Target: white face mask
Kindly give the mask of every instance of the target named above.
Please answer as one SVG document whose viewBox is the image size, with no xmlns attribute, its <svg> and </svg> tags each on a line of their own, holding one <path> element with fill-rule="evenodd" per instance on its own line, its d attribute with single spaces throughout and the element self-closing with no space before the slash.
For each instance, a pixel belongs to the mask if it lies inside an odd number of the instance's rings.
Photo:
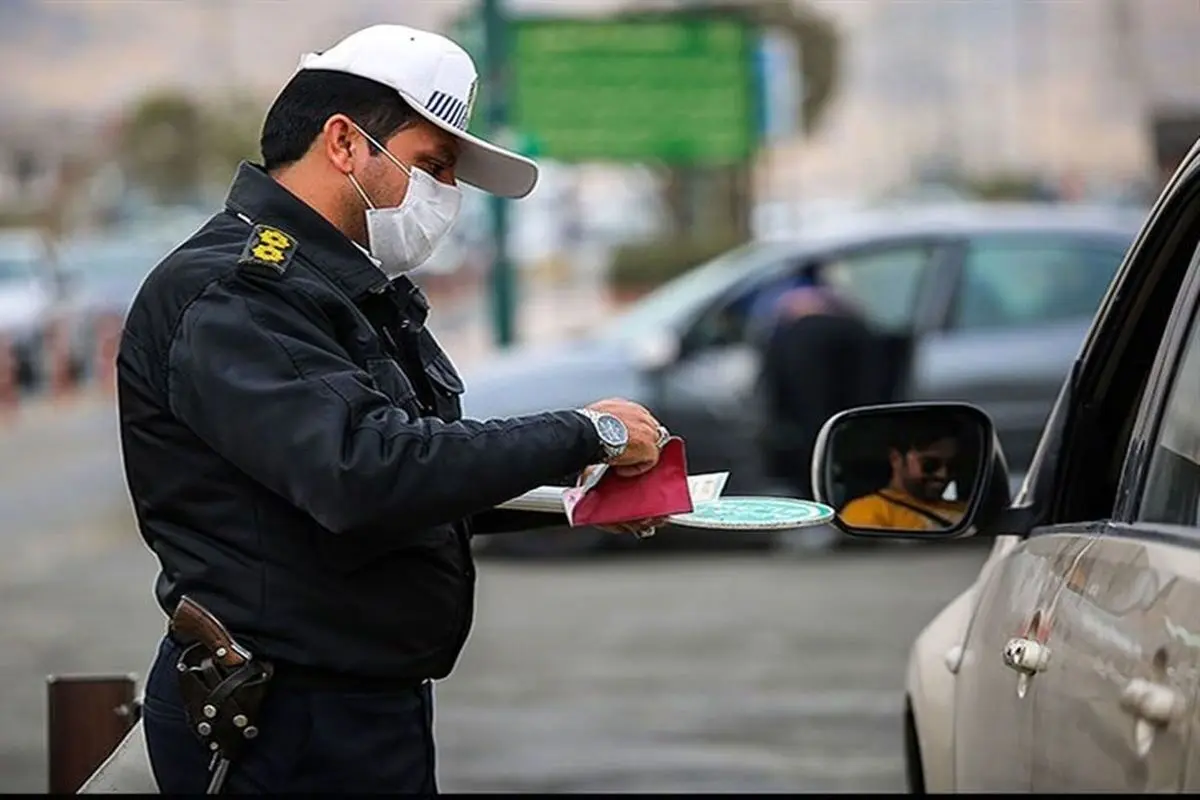
<svg viewBox="0 0 1200 800">
<path fill-rule="evenodd" d="M 456 186 L 441 183 L 423 170 L 407 167 L 359 127 L 358 131 L 409 177 L 409 181 L 405 196 L 400 206 L 377 209 L 353 175 L 347 176 L 368 207 L 366 214 L 369 250 L 389 278 L 395 278 L 425 262 L 455 222 L 461 206 L 461 190 Z"/>
</svg>

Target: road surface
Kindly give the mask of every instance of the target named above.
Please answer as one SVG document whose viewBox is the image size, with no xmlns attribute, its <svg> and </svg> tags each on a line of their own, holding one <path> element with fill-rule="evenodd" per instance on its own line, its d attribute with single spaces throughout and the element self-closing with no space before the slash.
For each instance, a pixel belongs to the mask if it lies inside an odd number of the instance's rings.
<svg viewBox="0 0 1200 800">
<path fill-rule="evenodd" d="M 960 544 L 931 548 L 882 549 L 818 558 L 776 553 L 708 554 L 637 553 L 565 563 L 482 563 L 476 628 L 454 675 L 437 688 L 440 783 L 444 791 L 579 792 L 588 791 L 901 791 L 903 783 L 899 713 L 906 648 L 925 622 L 969 583 L 985 553 L 982 547 Z M 0 561 L 0 682 L 4 687 L 0 731 L 0 792 L 46 791 L 44 676 L 53 673 L 106 672 L 143 674 L 164 621 L 150 599 L 155 565 L 135 532 L 120 470 L 111 400 L 101 399 L 55 408 L 29 408 L 18 425 L 0 430 L 0 502 L 6 553 Z"/>
</svg>

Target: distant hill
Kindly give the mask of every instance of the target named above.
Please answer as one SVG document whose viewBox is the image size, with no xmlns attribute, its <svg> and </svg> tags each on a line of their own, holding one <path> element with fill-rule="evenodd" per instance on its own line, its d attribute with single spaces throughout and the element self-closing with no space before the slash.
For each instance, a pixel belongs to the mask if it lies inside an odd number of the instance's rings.
<svg viewBox="0 0 1200 800">
<path fill-rule="evenodd" d="M 117 108 L 152 86 L 170 84 L 207 92 L 234 83 L 268 95 L 282 85 L 304 51 L 324 48 L 356 29 L 380 22 L 398 23 L 442 31 L 456 14 L 478 0 L 73 0 L 0 0 L 0 68 L 6 76 L 20 75 L 20 79 L 0 81 L 0 99 L 7 114 L 23 116 L 62 112 L 93 115 Z M 518 11 L 528 9 L 570 13 L 574 9 L 612 7 L 628 0 L 508 0 L 507 6 Z"/>
<path fill-rule="evenodd" d="M 0 68 L 8 78 L 0 83 L 0 99 L 8 115 L 26 116 L 52 112 L 93 114 L 118 107 L 153 85 L 173 84 L 205 92 L 233 83 L 261 93 L 273 93 L 295 66 L 301 52 L 324 47 L 353 30 L 375 22 L 393 21 L 440 30 L 473 0 L 63 0 L 0 0 Z M 882 102 L 935 102 L 946 92 L 948 81 L 961 82 L 965 76 L 987 82 L 1003 69 L 1029 92 L 1059 80 L 1070 82 L 1095 71 L 1097 42 L 1112 37 L 1104 29 L 1121 7 L 1135 8 L 1144 80 L 1152 94 L 1174 100 L 1200 97 L 1199 0 L 1090 0 L 1086 2 L 1031 0 L 859 0 L 817 0 L 813 4 L 832 13 L 853 36 L 852 44 L 861 50 L 847 85 Z M 633 5 L 629 0 L 508 0 L 510 8 L 563 11 Z"/>
<path fill-rule="evenodd" d="M 956 162 L 971 170 L 1101 171 L 1118 179 L 1148 168 L 1147 113 L 1158 106 L 1200 106 L 1200 0 L 810 0 L 833 16 L 845 35 L 840 88 L 821 131 L 813 139 L 780 147 L 768 177 L 780 196 L 900 182 L 923 162 Z M 269 100 L 306 51 L 323 48 L 355 29 L 377 22 L 400 22 L 438 30 L 475 0 L 0 0 L 0 152 L 6 139 L 34 137 L 43 148 L 88 137 L 87 125 L 114 112 L 150 88 L 172 85 L 210 94 L 234 85 Z M 636 5 L 648 0 L 509 0 L 508 7 L 561 13 Z"/>
<path fill-rule="evenodd" d="M 99 0 L 56 2 L 45 0 L 0 0 L 0 69 L 5 75 L 21 77 L 0 82 L 0 100 L 8 113 L 22 116 L 66 112 L 90 115 L 116 109 L 152 86 L 170 84 L 206 92 L 234 83 L 265 94 L 276 90 L 295 66 L 302 51 L 323 48 L 355 29 L 376 22 L 397 22 L 435 29 L 461 5 L 461 0 L 217 0 Z"/>
</svg>

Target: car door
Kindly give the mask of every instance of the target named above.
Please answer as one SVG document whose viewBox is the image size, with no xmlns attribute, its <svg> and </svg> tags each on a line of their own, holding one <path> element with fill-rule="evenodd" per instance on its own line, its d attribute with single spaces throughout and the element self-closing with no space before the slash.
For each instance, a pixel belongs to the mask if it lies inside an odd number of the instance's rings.
<svg viewBox="0 0 1200 800">
<path fill-rule="evenodd" d="M 1068 384 L 1073 395 L 1054 463 L 1050 501 L 1038 511 L 1052 519 L 1105 518 L 1081 555 L 1050 589 L 1055 598 L 1045 669 L 1038 673 L 1034 721 L 1032 791 L 1178 792 L 1193 759 L 1199 642 L 1192 633 L 1200 624 L 1200 537 L 1197 522 L 1200 493 L 1197 402 L 1200 397 L 1200 349 L 1195 314 L 1200 283 L 1200 152 L 1197 148 L 1170 183 L 1130 251 Z"/>
<path fill-rule="evenodd" d="M 1125 498 L 1101 534 L 1065 581 L 1056 613 L 1053 664 L 1042 683 L 1045 699 L 1038 705 L 1033 789 L 1042 792 L 1072 791 L 1173 792 L 1181 790 L 1190 756 L 1200 657 L 1200 519 L 1200 333 L 1195 317 L 1197 291 L 1200 286 L 1200 249 L 1194 256 L 1140 407 L 1117 496 Z"/>
<path fill-rule="evenodd" d="M 1077 557 L 1086 541 L 1061 531 L 1056 535 L 1029 536 L 1004 549 L 997 562 L 981 577 L 980 596 L 964 643 L 955 681 L 954 724 L 954 771 L 956 792 L 1028 792 L 1031 784 L 1034 707 L 1039 689 L 1035 648 L 1047 646 L 1053 603 L 1053 571 Z M 1027 671 L 1016 670 L 1008 655 L 1019 642 L 1031 660 Z"/>
<path fill-rule="evenodd" d="M 1082 343 L 1099 303 L 1127 248 L 1125 241 L 1064 233 L 998 233 L 970 237 L 960 244 L 958 266 L 953 272 L 956 287 L 939 328 L 922 337 L 915 352 L 910 393 L 915 400 L 956 400 L 974 403 L 988 411 L 996 425 L 1012 470 L 1021 473 L 1027 468 L 1054 399 Z"/>
<path fill-rule="evenodd" d="M 731 471 L 727 492 L 759 491 L 766 481 L 757 443 L 758 421 L 754 396 L 760 361 L 758 351 L 749 338 L 750 310 L 760 293 L 771 291 L 790 277 L 783 264 L 759 265 L 759 275 L 748 274 L 746 284 L 715 299 L 680 333 L 680 355 L 677 361 L 648 377 L 651 395 L 648 405 L 662 423 L 686 441 L 690 472 Z"/>
<path fill-rule="evenodd" d="M 1120 493 L 1118 483 L 1139 416 L 1140 400 L 1151 370 L 1145 355 L 1157 346 L 1157 339 L 1147 335 L 1141 353 L 1110 359 L 1108 351 L 1093 355 L 1090 362 L 1094 370 L 1111 361 L 1133 365 L 1125 370 L 1122 391 L 1109 391 L 1104 436 L 1079 433 L 1081 401 L 1069 384 L 1062 388 L 1050 418 L 1050 430 L 1042 439 L 1025 500 L 1032 503 L 1044 521 L 1026 534 L 988 581 L 967 640 L 956 692 L 955 752 L 956 788 L 960 791 L 1048 791 L 1047 782 L 1059 790 L 1085 785 L 1098 789 L 1112 784 L 1111 776 L 1090 784 L 1073 774 L 1051 780 L 1066 762 L 1076 763 L 1081 740 L 1097 731 L 1080 698 L 1099 696 L 1095 683 L 1116 670 L 1129 671 L 1136 633 L 1081 611 L 1080 598 L 1088 598 L 1088 586 L 1125 587 L 1136 595 L 1143 585 L 1128 586 L 1137 558 L 1126 551 L 1115 555 L 1104 548 L 1104 534 L 1111 526 Z M 1087 462 L 1091 470 L 1064 470 L 1063 441 L 1086 439 L 1086 454 L 1072 457 Z M 1112 648 L 1103 661 L 1093 657 L 1097 640 Z M 1116 608 L 1129 599 L 1123 596 L 1108 598 Z M 1169 306 L 1157 315 L 1164 319 L 1170 315 Z"/>
<path fill-rule="evenodd" d="M 1054 610 L 1050 668 L 1038 676 L 1039 694 L 1034 713 L 1033 792 L 1176 792 L 1180 788 L 1189 740 L 1188 711 L 1196 688 L 1195 655 L 1184 636 L 1200 602 L 1200 587 L 1177 567 L 1197 561 L 1179 552 L 1179 546 L 1145 539 L 1155 526 L 1111 524 L 1092 542 L 1062 583 Z"/>
</svg>

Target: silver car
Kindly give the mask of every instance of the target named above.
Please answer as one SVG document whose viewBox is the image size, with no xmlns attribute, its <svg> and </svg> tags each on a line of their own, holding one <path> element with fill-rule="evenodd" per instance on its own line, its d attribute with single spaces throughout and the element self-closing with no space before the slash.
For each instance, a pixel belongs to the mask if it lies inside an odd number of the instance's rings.
<svg viewBox="0 0 1200 800">
<path fill-rule="evenodd" d="M 51 324 L 62 317 L 61 290 L 53 271 L 53 250 L 39 232 L 31 230 L 16 230 L 0 233 L 0 335 L 12 349 L 19 383 L 26 388 L 34 385 L 44 376 L 46 363 L 46 345 Z"/>
<path fill-rule="evenodd" d="M 936 540 L 965 536 L 995 537 L 995 544 L 975 583 L 936 617 L 913 645 L 906 682 L 906 734 L 911 789 L 916 792 L 1197 792 L 1200 788 L 1200 422 L 1200 141 L 1150 212 L 1065 377 L 1022 488 L 1010 502 L 1004 442 L 993 439 L 994 422 L 976 406 L 915 404 L 849 410 L 825 423 L 812 469 L 822 496 L 849 518 L 867 506 L 842 492 L 866 454 L 892 453 L 887 429 L 912 428 L 913 414 L 922 414 L 926 442 L 955 431 L 932 447 L 955 450 L 956 467 L 931 463 L 932 489 L 955 485 L 955 494 L 925 501 L 956 509 L 957 521 L 939 529 L 917 525 L 838 527 L 858 537 Z M 904 460 L 897 458 L 892 482 L 905 483 Z"/>
<path fill-rule="evenodd" d="M 878 328 L 909 342 L 902 398 L 950 399 L 976 402 L 992 414 L 1015 471 L 1030 461 L 1037 437 L 1098 304 L 1144 216 L 1138 211 L 1046 205 L 957 204 L 944 207 L 849 213 L 792 239 L 758 242 L 739 248 L 666 284 L 582 340 L 506 353 L 466 374 L 465 411 L 473 417 L 497 416 L 576 406 L 607 396 L 625 396 L 643 403 L 686 442 L 691 471 L 730 470 L 729 493 L 788 491 L 764 470 L 757 443 L 760 419 L 754 412 L 758 360 L 750 311 L 757 296 L 816 263 L 857 300 Z M 479 539 L 481 548 L 493 552 L 538 554 L 614 546 L 623 539 L 580 530 L 568 537 L 553 530 Z M 670 543 L 670 530 L 653 541 Z"/>
</svg>

